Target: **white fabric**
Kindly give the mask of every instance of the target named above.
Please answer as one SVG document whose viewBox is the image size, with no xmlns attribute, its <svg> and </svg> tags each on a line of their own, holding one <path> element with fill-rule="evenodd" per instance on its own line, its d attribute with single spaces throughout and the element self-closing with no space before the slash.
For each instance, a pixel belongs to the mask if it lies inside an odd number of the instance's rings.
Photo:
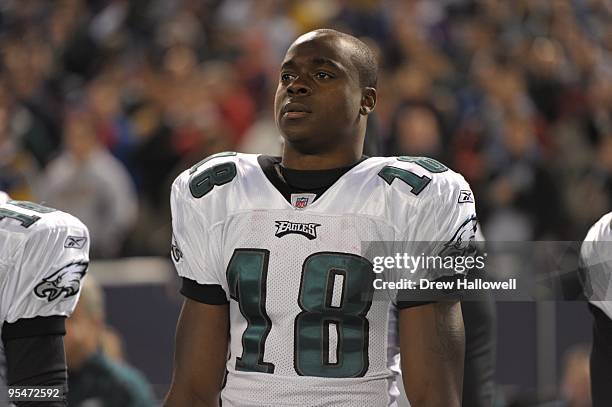
<svg viewBox="0 0 612 407">
<path fill-rule="evenodd" d="M 583 267 L 587 270 L 586 291 L 592 304 L 598 307 L 612 319 L 612 211 L 598 220 L 590 229 L 582 245 L 581 252 L 581 260 Z"/>
<path fill-rule="evenodd" d="M 10 202 L 0 205 L 0 223 L 0 335 L 4 322 L 13 323 L 20 319 L 42 316 L 70 316 L 76 305 L 80 294 L 79 285 L 74 279 L 80 280 L 89 260 L 89 235 L 87 227 L 76 218 L 66 213 L 58 211 L 43 213 L 17 206 Z M 6 359 L 0 340 L 0 387 L 6 385 Z M 8 216 L 8 213 L 40 218 L 25 228 L 21 222 Z M 44 291 L 45 279 L 54 283 L 58 290 Z M 57 298 L 50 292 L 55 291 Z M 79 291 L 71 290 L 71 286 Z"/>
<path fill-rule="evenodd" d="M 174 240 L 183 255 L 175 264 L 179 275 L 196 281 L 201 284 L 217 284 L 222 286 L 230 303 L 231 355 L 227 363 L 227 383 L 222 393 L 223 404 L 229 406 L 393 406 L 399 393 L 395 383 L 399 369 L 399 351 L 395 305 L 376 294 L 366 317 L 369 325 L 368 369 L 362 378 L 327 378 L 297 375 L 294 358 L 294 335 L 297 315 L 302 311 L 298 302 L 304 261 L 313 254 L 320 252 L 337 252 L 365 256 L 362 242 L 379 241 L 418 241 L 439 242 L 432 251 L 442 249 L 443 243 L 453 240 L 461 226 L 475 216 L 474 202 L 458 203 L 461 190 L 466 191 L 470 189 L 463 177 L 450 170 L 434 174 L 415 163 L 400 161 L 395 158 L 368 158 L 345 174 L 319 198 L 304 209 L 295 209 L 267 179 L 257 161 L 257 155 L 238 154 L 213 158 L 199 167 L 192 175 L 187 170 L 173 182 L 171 202 Z M 265 340 L 263 362 L 275 364 L 274 374 L 235 370 L 236 358 L 242 356 L 242 337 L 248 323 L 239 310 L 238 302 L 230 298 L 226 270 L 236 248 L 264 249 L 270 252 L 265 285 L 266 295 L 265 310 L 271 321 L 271 329 Z M 237 170 L 237 176 L 229 182 L 215 187 L 201 198 L 193 198 L 189 187 L 190 179 L 214 166 L 233 161 Z M 417 195 L 411 192 L 412 188 L 400 179 L 395 179 L 390 185 L 378 175 L 385 165 L 407 170 L 418 176 L 428 176 L 432 181 Z M 278 221 L 318 225 L 314 240 L 296 233 L 276 236 Z"/>
</svg>

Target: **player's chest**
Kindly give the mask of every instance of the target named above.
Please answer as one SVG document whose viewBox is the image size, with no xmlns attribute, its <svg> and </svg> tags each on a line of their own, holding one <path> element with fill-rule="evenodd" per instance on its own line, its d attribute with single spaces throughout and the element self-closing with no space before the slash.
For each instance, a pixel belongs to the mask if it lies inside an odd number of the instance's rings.
<svg viewBox="0 0 612 407">
<path fill-rule="evenodd" d="M 320 251 L 338 251 L 360 255 L 363 249 L 363 242 L 394 240 L 394 232 L 392 227 L 375 218 L 356 215 L 328 215 L 303 211 L 252 211 L 232 216 L 223 224 L 221 242 L 226 265 L 236 249 L 245 248 L 254 248 L 266 250 L 279 259 L 269 259 L 275 263 L 280 259 L 290 257 L 294 258 L 305 257 Z"/>
<path fill-rule="evenodd" d="M 375 219 L 356 216 L 324 216 L 295 211 L 284 211 L 277 213 L 261 213 L 253 212 L 232 218 L 224 227 L 222 247 L 224 267 L 230 293 L 233 297 L 242 298 L 243 308 L 261 309 L 264 305 L 270 319 L 281 322 L 285 317 L 292 319 L 305 309 L 339 315 L 361 309 L 363 294 L 371 291 L 373 277 L 372 264 L 367 253 L 368 242 L 393 239 L 391 228 Z"/>
</svg>

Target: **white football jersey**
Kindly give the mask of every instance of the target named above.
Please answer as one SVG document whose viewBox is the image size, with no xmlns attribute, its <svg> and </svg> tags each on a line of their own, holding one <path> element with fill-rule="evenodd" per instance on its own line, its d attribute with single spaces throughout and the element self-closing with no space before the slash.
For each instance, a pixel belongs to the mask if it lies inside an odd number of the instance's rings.
<svg viewBox="0 0 612 407">
<path fill-rule="evenodd" d="M 396 379 L 400 373 L 397 328 L 398 308 L 388 293 L 374 296 L 372 262 L 365 257 L 363 242 L 382 241 L 418 241 L 441 242 L 439 249 L 451 242 L 467 238 L 462 229 L 475 226 L 475 206 L 471 191 L 464 178 L 434 160 L 421 157 L 367 158 L 343 175 L 316 200 L 309 194 L 295 194 L 289 203 L 264 174 L 256 154 L 220 153 L 181 173 L 173 184 L 171 198 L 174 245 L 179 254 L 172 256 L 179 275 L 202 284 L 221 285 L 230 304 L 230 355 L 227 362 L 227 380 L 221 395 L 224 406 L 335 406 L 395 406 L 398 394 Z"/>
<path fill-rule="evenodd" d="M 13 323 L 21 319 L 50 316 L 69 316 L 75 308 L 80 292 L 80 282 L 86 271 L 89 259 L 89 230 L 76 218 L 66 213 L 28 202 L 18 201 L 9 201 L 0 205 L 0 335 L 3 323 Z M 2 341 L 0 341 L 0 388 L 6 387 L 6 361 Z M 0 397 L 6 398 L 6 391 L 2 391 Z"/>
<path fill-rule="evenodd" d="M 612 319 L 612 211 L 597 221 L 590 229 L 581 248 L 581 262 L 583 267 L 586 271 L 586 292 L 591 303 L 599 308 Z"/>
</svg>

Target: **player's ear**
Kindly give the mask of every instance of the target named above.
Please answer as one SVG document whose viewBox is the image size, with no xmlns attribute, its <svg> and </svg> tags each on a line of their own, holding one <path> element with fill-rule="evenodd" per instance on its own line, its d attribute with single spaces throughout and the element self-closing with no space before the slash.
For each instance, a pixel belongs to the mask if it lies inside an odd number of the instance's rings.
<svg viewBox="0 0 612 407">
<path fill-rule="evenodd" d="M 377 93 L 375 88 L 368 87 L 363 88 L 361 101 L 360 114 L 365 116 L 371 113 L 374 109 L 376 104 L 377 98 Z"/>
</svg>

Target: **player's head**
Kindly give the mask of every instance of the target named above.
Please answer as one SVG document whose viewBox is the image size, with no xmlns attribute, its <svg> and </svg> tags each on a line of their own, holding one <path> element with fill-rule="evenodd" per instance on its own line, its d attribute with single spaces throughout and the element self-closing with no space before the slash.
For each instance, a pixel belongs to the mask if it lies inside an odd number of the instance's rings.
<svg viewBox="0 0 612 407">
<path fill-rule="evenodd" d="M 307 33 L 299 37 L 289 48 L 282 63 L 275 99 L 275 119 L 278 127 L 286 142 L 292 148 L 307 154 L 313 154 L 329 151 L 340 146 L 363 142 L 367 116 L 375 108 L 376 98 L 377 64 L 372 50 L 360 40 L 352 36 L 331 29 L 322 29 Z"/>
</svg>

